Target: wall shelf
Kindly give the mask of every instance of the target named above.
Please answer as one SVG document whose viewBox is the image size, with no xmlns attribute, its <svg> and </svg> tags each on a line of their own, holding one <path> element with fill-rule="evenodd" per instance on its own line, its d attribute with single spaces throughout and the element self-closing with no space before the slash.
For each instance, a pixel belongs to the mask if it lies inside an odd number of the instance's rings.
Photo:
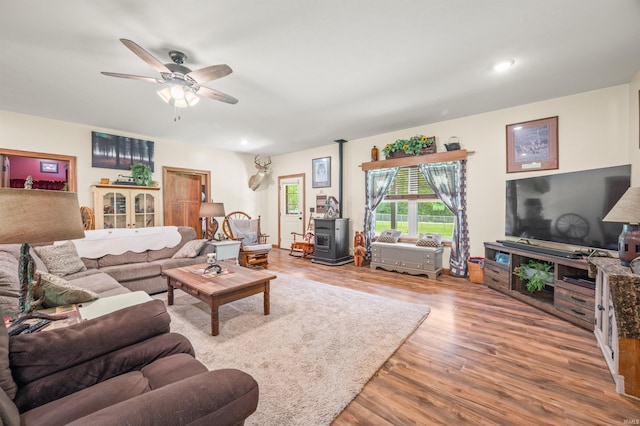
<svg viewBox="0 0 640 426">
<path fill-rule="evenodd" d="M 421 164 L 443 162 L 462 160 L 466 160 L 468 155 L 474 153 L 474 151 L 460 150 L 455 150 L 423 155 L 403 157 L 362 163 L 360 168 L 364 171 L 387 168 L 409 166 L 413 166 Z"/>
</svg>

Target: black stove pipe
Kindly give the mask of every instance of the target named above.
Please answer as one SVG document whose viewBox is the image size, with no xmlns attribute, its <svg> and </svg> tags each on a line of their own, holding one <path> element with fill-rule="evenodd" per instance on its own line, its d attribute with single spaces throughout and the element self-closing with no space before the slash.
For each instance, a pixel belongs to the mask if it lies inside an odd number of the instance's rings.
<svg viewBox="0 0 640 426">
<path fill-rule="evenodd" d="M 334 141 L 339 144 L 339 164 L 338 187 L 339 218 L 343 218 L 343 212 L 344 208 L 343 203 L 343 144 L 348 141 L 343 139 L 339 139 Z"/>
</svg>

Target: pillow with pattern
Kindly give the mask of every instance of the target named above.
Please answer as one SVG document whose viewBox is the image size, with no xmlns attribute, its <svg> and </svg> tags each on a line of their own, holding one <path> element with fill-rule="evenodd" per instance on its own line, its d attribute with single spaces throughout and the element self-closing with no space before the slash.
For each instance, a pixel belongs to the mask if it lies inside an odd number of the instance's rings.
<svg viewBox="0 0 640 426">
<path fill-rule="evenodd" d="M 401 231 L 397 230 L 384 230 L 380 235 L 376 241 L 378 242 L 391 243 L 397 243 L 401 235 Z"/>
<path fill-rule="evenodd" d="M 40 284 L 34 287 L 34 296 L 38 299 L 44 296 L 42 303 L 44 308 L 87 302 L 97 299 L 98 295 L 92 291 L 72 285 L 70 282 L 58 276 L 48 273 L 37 271 L 36 278 Z"/>
<path fill-rule="evenodd" d="M 67 275 L 77 272 L 87 270 L 86 266 L 79 256 L 75 246 L 72 241 L 68 241 L 60 245 L 37 246 L 33 247 L 36 253 L 46 267 L 48 272 L 61 277 Z"/>
<path fill-rule="evenodd" d="M 194 258 L 199 255 L 202 248 L 205 244 L 207 240 L 201 239 L 202 240 L 195 239 L 197 240 L 192 240 L 185 243 L 183 247 L 181 247 L 179 251 L 171 257 L 175 259 L 182 258 Z"/>
<path fill-rule="evenodd" d="M 416 246 L 438 247 L 442 245 L 442 235 L 433 233 L 420 233 L 418 239 L 416 242 Z"/>
</svg>

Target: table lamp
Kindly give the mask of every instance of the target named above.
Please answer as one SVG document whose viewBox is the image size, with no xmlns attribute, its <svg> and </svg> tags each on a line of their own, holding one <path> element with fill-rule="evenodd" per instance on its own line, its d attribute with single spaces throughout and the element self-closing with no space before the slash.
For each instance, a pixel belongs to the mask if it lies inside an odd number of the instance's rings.
<svg viewBox="0 0 640 426">
<path fill-rule="evenodd" d="M 82 238 L 85 236 L 83 225 L 76 193 L 57 191 L 30 189 L 0 188 L 0 244 L 21 244 L 18 271 L 20 288 L 19 301 L 20 316 L 18 320 L 22 321 L 36 307 L 33 300 L 32 287 L 35 271 L 35 263 L 29 252 L 31 243 L 41 243 Z"/>
<path fill-rule="evenodd" d="M 199 217 L 204 218 L 206 225 L 204 235 L 207 240 L 212 240 L 217 232 L 219 226 L 217 221 L 214 217 L 223 217 L 226 215 L 223 203 L 201 203 L 199 213 Z M 212 218 L 209 222 L 208 218 Z"/>
<path fill-rule="evenodd" d="M 610 222 L 620 222 L 624 223 L 622 232 L 619 237 L 618 242 L 618 247 L 619 257 L 623 266 L 629 266 L 631 261 L 640 255 L 640 187 L 630 187 L 623 195 L 603 219 L 603 221 Z"/>
</svg>

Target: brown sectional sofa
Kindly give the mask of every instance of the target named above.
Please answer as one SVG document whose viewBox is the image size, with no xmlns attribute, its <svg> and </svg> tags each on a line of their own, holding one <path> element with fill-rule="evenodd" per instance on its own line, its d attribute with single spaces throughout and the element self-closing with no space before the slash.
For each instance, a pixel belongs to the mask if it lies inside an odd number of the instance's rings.
<svg viewBox="0 0 640 426">
<path fill-rule="evenodd" d="M 197 238 L 195 230 L 190 227 L 177 227 L 178 232 L 182 235 L 181 241 L 175 246 L 135 253 L 130 251 L 119 255 L 106 255 L 95 259 L 81 258 L 88 269 L 62 277 L 71 284 L 97 293 L 100 298 L 140 290 L 153 294 L 166 291 L 166 279 L 161 275 L 163 270 L 206 262 L 206 253 L 215 250 L 212 246 L 205 244 L 199 255 L 192 258 L 172 258 L 186 243 Z M 0 245 L 0 306 L 5 312 L 13 314 L 17 313 L 19 291 L 18 268 L 19 244 Z M 31 247 L 31 253 L 39 271 L 48 272 L 47 267 Z"/>
<path fill-rule="evenodd" d="M 68 327 L 9 337 L 5 328 L 0 326 L 0 424 L 7 425 L 159 425 L 240 425 L 256 410 L 259 396 L 258 383 L 249 375 L 236 369 L 225 369 L 210 371 L 194 357 L 193 345 L 183 336 L 169 331 L 170 318 L 163 303 L 157 299 L 143 304 L 123 309 L 93 320 L 89 320 Z"/>
</svg>

